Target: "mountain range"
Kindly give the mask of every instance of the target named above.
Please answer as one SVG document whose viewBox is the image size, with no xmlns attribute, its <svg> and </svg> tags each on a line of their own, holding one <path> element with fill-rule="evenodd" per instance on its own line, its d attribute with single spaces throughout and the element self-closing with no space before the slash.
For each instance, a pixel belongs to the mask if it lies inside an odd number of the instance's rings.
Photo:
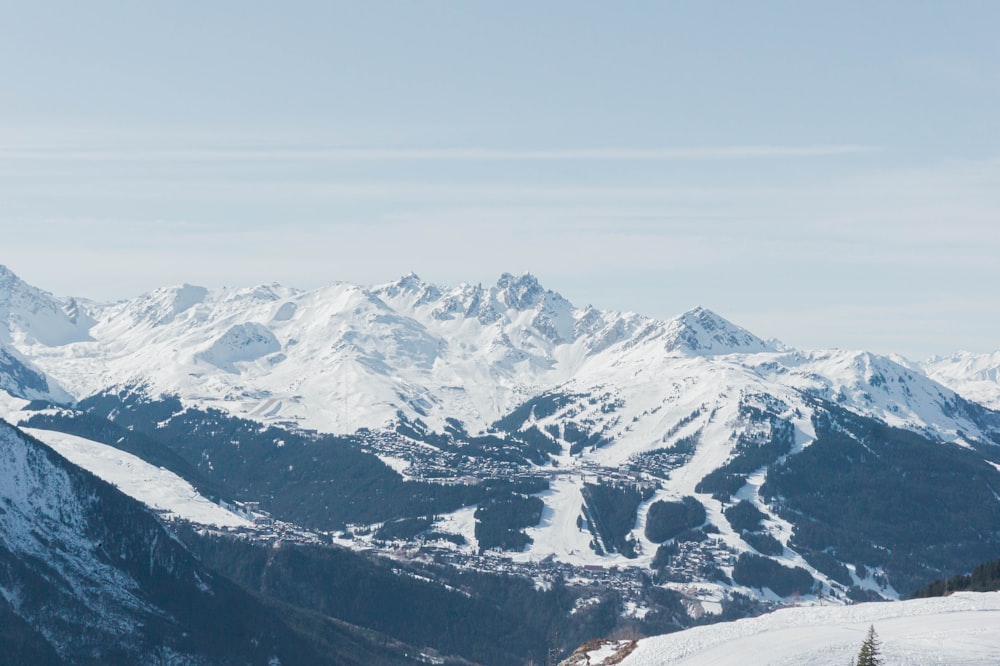
<svg viewBox="0 0 1000 666">
<path fill-rule="evenodd" d="M 963 353 L 919 362 L 862 351 L 797 349 L 758 336 L 702 307 L 668 320 L 575 306 L 528 275 L 502 275 L 495 285 L 438 286 L 411 275 L 372 288 L 340 283 L 308 292 L 275 284 L 246 288 L 168 287 L 117 304 L 51 296 L 0 266 L 0 387 L 7 419 L 105 479 L 128 456 L 162 470 L 169 488 L 186 486 L 237 518 L 221 520 L 187 502 L 170 508 L 133 485 L 129 492 L 152 507 L 219 533 L 244 530 L 257 536 L 280 529 L 339 547 L 415 561 L 426 559 L 463 571 L 504 569 L 546 586 L 565 579 L 614 587 L 620 620 L 651 630 L 803 599 L 839 602 L 904 597 L 932 579 L 963 572 L 1000 554 L 1000 403 L 1000 355 Z"/>
<path fill-rule="evenodd" d="M 664 322 L 636 314 L 577 308 L 559 294 L 543 288 L 533 276 L 504 274 L 493 287 L 466 284 L 450 289 L 423 282 L 414 274 L 370 288 L 340 283 L 308 292 L 274 284 L 242 289 L 209 289 L 188 285 L 160 289 L 127 301 L 104 305 L 81 298 L 57 298 L 25 283 L 5 267 L 0 269 L 0 345 L 6 376 L 20 377 L 18 393 L 41 395 L 39 376 L 48 377 L 50 399 L 64 403 L 116 387 L 143 385 L 151 394 L 167 394 L 260 420 L 293 423 L 327 432 L 347 433 L 390 423 L 400 411 L 439 430 L 452 417 L 479 431 L 538 393 L 579 385 L 628 386 L 619 368 L 633 358 L 668 367 L 686 360 L 706 366 L 734 356 L 752 361 L 742 367 L 767 381 L 787 372 L 781 383 L 850 400 L 852 407 L 900 424 L 937 425 L 939 413 L 922 414 L 913 404 L 899 419 L 876 396 L 866 381 L 885 372 L 932 378 L 927 390 L 948 399 L 937 383 L 989 407 L 1000 402 L 1000 355 L 955 354 L 918 363 L 859 351 L 796 352 L 775 341 L 766 341 L 701 307 Z"/>
</svg>

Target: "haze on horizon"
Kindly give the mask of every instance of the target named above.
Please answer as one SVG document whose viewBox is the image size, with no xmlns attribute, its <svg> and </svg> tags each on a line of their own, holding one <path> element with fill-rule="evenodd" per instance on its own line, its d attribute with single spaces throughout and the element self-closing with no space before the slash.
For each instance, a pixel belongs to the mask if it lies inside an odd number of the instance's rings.
<svg viewBox="0 0 1000 666">
<path fill-rule="evenodd" d="M 702 304 L 758 334 L 802 348 L 851 347 L 921 358 L 936 353 L 1000 349 L 1000 121 L 995 111 L 1000 105 L 1000 5 L 851 2 L 825 8 L 790 2 L 688 4 L 641 2 L 624 7 L 588 2 L 474 4 L 373 2 L 214 3 L 209 5 L 51 2 L 0 7 L 0 260 L 30 283 L 62 295 L 115 300 L 168 284 L 247 285 L 276 281 L 305 289 L 341 280 L 363 284 L 384 283 L 410 271 L 438 284 L 493 283 L 502 272 L 529 272 L 576 304 L 668 317 Z"/>
</svg>

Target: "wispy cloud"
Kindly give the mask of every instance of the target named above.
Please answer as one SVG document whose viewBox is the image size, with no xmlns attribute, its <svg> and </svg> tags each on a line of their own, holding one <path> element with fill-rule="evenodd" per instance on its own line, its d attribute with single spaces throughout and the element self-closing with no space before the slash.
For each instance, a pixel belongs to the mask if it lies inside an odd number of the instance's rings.
<svg viewBox="0 0 1000 666">
<path fill-rule="evenodd" d="M 644 149 L 622 148 L 594 148 L 539 150 L 517 150 L 470 148 L 427 149 L 395 148 L 194 148 L 169 149 L 151 148 L 115 149 L 0 148 L 0 161 L 149 162 L 299 161 L 305 162 L 404 161 L 717 161 L 830 157 L 874 153 L 883 150 L 877 146 L 845 144 L 799 146 L 759 145 Z"/>
<path fill-rule="evenodd" d="M 776 335 L 797 346 L 852 346 L 899 351 L 914 358 L 959 348 L 994 348 L 996 337 L 1000 194 L 1000 159 L 901 167 L 874 165 L 789 182 L 766 173 L 751 185 L 737 185 L 708 168 L 688 185 L 650 178 L 604 182 L 538 180 L 531 169 L 506 173 L 510 180 L 482 180 L 449 170 L 398 170 L 393 175 L 419 173 L 428 180 L 385 180 L 364 171 L 290 170 L 286 178 L 261 178 L 257 171 L 167 164 L 164 169 L 102 169 L 83 163 L 32 169 L 5 164 L 8 175 L 0 178 L 0 230 L 6 262 L 30 279 L 35 266 L 57 267 L 65 276 L 37 273 L 41 285 L 56 292 L 113 298 L 169 283 L 246 284 L 275 280 L 306 288 L 339 279 L 371 284 L 410 270 L 443 284 L 494 279 L 502 271 L 532 270 L 577 302 L 667 317 L 699 303 L 715 308 L 764 336 Z M 934 304 L 959 300 L 966 304 L 956 314 Z M 923 307 L 934 325 L 918 320 Z"/>
</svg>

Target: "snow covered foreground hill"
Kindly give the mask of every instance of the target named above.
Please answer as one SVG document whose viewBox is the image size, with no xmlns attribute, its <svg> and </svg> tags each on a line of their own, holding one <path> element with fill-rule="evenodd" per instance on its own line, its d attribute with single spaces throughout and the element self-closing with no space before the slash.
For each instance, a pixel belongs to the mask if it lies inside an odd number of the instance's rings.
<svg viewBox="0 0 1000 666">
<path fill-rule="evenodd" d="M 902 596 L 933 578 L 968 570 L 1000 549 L 1000 415 L 933 379 L 905 359 L 845 350 L 799 351 L 762 339 L 702 307 L 668 320 L 576 307 L 529 276 L 502 275 L 494 286 L 438 287 L 411 275 L 371 289 L 342 283 L 307 292 L 274 284 L 245 289 L 165 288 L 116 305 L 52 297 L 0 269 L 0 339 L 23 379 L 0 384 L 25 401 L 41 398 L 73 408 L 20 413 L 32 427 L 84 436 L 147 458 L 212 496 L 257 503 L 282 520 L 325 532 L 344 546 L 445 554 L 465 566 L 494 556 L 532 575 L 566 564 L 579 577 L 617 566 L 628 613 L 644 622 L 651 608 L 638 598 L 642 575 L 683 598 L 690 616 L 721 612 L 743 594 L 771 604 L 795 596 L 841 600 Z"/>
<path fill-rule="evenodd" d="M 894 603 L 866 603 L 847 607 L 799 608 L 783 609 L 760 617 L 690 629 L 673 634 L 640 640 L 637 645 L 629 641 L 608 642 L 587 646 L 565 662 L 564 666 L 601 666 L 608 663 L 626 666 L 744 666 L 797 666 L 802 664 L 847 665 L 856 656 L 869 627 L 873 625 L 882 644 L 881 654 L 885 663 L 902 666 L 924 666 L 928 664 L 947 664 L 951 666 L 991 666 L 1000 662 L 1000 593 L 963 592 L 951 596 Z"/>
</svg>

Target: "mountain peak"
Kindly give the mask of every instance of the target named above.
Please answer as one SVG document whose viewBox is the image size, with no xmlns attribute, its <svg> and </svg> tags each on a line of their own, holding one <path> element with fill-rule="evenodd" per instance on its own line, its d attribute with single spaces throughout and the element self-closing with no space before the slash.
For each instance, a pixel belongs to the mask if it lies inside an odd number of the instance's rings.
<svg viewBox="0 0 1000 666">
<path fill-rule="evenodd" d="M 516 276 L 508 272 L 502 273 L 497 282 L 498 288 L 506 288 L 511 285 L 518 284 L 540 288 L 540 284 L 535 276 L 529 272 L 526 272 Z"/>
<path fill-rule="evenodd" d="M 15 288 L 21 289 L 29 286 L 20 277 L 6 266 L 0 263 L 0 287 L 3 293 L 8 293 Z"/>
<path fill-rule="evenodd" d="M 426 283 L 421 279 L 417 273 L 410 271 L 410 272 L 402 276 L 395 282 L 393 284 L 404 290 L 415 291 L 424 287 Z"/>
<path fill-rule="evenodd" d="M 667 346 L 670 350 L 699 355 L 717 355 L 733 353 L 754 353 L 768 351 L 773 351 L 774 347 L 745 329 L 704 307 L 698 306 L 684 313 L 668 322 Z"/>
<path fill-rule="evenodd" d="M 561 296 L 543 288 L 535 276 L 527 272 L 517 276 L 506 272 L 501 275 L 496 284 L 497 292 L 497 299 L 503 304 L 510 308 L 518 310 L 524 310 L 536 307 L 547 295 L 563 300 Z"/>
<path fill-rule="evenodd" d="M 125 305 L 126 310 L 130 312 L 133 322 L 145 322 L 155 326 L 159 326 L 170 323 L 180 314 L 203 302 L 209 296 L 209 289 L 185 283 L 184 284 L 158 288 L 130 302 Z"/>
<path fill-rule="evenodd" d="M 89 339 L 87 329 L 91 321 L 85 317 L 73 322 L 64 310 L 64 303 L 48 292 L 28 284 L 6 266 L 0 265 L 0 337 L 17 341 L 26 344 L 39 343 L 50 346 L 58 346 L 72 342 Z"/>
<path fill-rule="evenodd" d="M 438 300 L 441 296 L 441 291 L 438 287 L 423 280 L 415 272 L 411 271 L 401 277 L 396 281 L 374 287 L 371 291 L 380 298 L 398 299 L 402 298 L 409 302 L 411 306 L 419 306 Z"/>
</svg>

